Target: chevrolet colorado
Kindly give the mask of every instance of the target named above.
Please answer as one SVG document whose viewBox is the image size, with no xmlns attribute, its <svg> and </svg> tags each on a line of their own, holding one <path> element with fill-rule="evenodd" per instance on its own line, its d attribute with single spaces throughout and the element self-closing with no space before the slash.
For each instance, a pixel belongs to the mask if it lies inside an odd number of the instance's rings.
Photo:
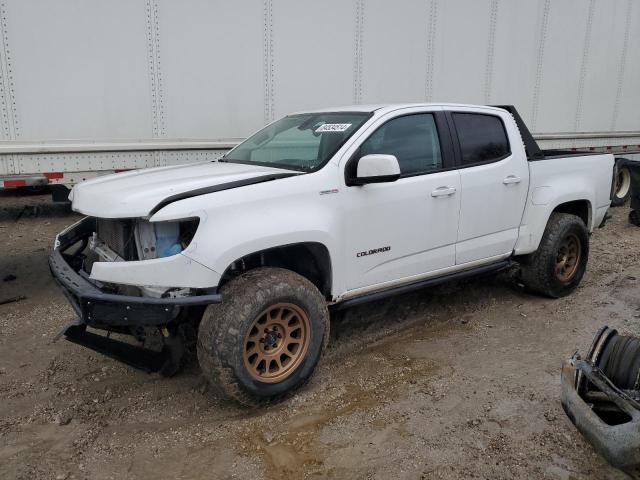
<svg viewBox="0 0 640 480">
<path fill-rule="evenodd" d="M 340 308 L 449 280 L 499 270 L 518 263 L 523 283 L 531 290 L 554 298 L 569 294 L 581 281 L 587 264 L 590 232 L 603 222 L 610 203 L 614 160 L 612 155 L 540 150 L 515 108 L 444 104 L 410 104 L 337 108 L 289 115 L 257 132 L 218 161 L 129 172 L 94 179 L 75 186 L 70 195 L 73 209 L 87 217 L 58 234 L 50 260 L 51 270 L 79 317 L 62 332 L 68 339 L 147 370 L 176 371 L 191 341 L 196 348 L 201 369 L 211 384 L 244 404 L 254 404 L 280 397 L 303 384 L 311 375 L 329 338 L 329 308 Z M 111 332 L 135 337 L 142 345 L 110 338 Z M 162 346 L 152 349 L 145 343 L 155 336 Z"/>
</svg>

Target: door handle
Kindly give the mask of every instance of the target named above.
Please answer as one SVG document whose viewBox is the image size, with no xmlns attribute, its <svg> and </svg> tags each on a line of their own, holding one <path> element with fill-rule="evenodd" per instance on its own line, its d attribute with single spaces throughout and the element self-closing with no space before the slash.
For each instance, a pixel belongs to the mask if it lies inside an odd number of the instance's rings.
<svg viewBox="0 0 640 480">
<path fill-rule="evenodd" d="M 441 186 L 443 187 L 438 187 L 438 188 L 431 192 L 431 196 L 434 197 L 450 196 L 456 193 L 456 189 L 455 187 L 445 186 Z"/>
<path fill-rule="evenodd" d="M 516 184 L 521 182 L 521 177 L 514 175 L 510 175 L 503 179 L 503 184 L 507 185 L 510 184 Z"/>
</svg>

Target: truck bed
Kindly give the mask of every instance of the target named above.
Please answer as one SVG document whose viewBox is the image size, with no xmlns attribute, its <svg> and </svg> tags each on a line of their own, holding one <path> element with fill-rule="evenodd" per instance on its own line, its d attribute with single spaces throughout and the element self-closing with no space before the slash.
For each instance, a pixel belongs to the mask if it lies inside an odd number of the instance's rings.
<svg viewBox="0 0 640 480">
<path fill-rule="evenodd" d="M 610 154 L 559 153 L 555 155 L 545 156 L 529 162 L 530 186 L 519 235 L 519 239 L 515 249 L 517 255 L 530 253 L 536 249 L 544 231 L 544 227 L 549 217 L 549 213 L 558 205 L 570 200 L 563 197 L 563 192 L 578 192 L 585 201 L 575 202 L 575 211 L 565 212 L 584 215 L 587 228 L 590 232 L 602 222 L 610 205 L 612 189 L 611 181 L 615 158 Z"/>
</svg>

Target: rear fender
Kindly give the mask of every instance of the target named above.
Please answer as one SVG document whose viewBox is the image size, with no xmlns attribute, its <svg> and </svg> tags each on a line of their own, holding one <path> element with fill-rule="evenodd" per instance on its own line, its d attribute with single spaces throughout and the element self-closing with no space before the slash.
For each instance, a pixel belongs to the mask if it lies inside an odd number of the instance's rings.
<svg viewBox="0 0 640 480">
<path fill-rule="evenodd" d="M 593 203 L 586 198 L 588 192 L 583 192 L 554 199 L 552 203 L 543 203 L 548 198 L 552 198 L 554 193 L 551 187 L 537 187 L 541 191 L 538 195 L 534 192 L 526 209 L 523 223 L 520 228 L 519 235 L 514 252 L 515 255 L 521 255 L 534 252 L 539 246 L 547 224 L 552 213 L 562 209 L 562 206 L 571 202 L 580 201 L 588 201 L 589 219 L 586 226 L 590 233 L 596 225 L 600 223 L 606 212 L 606 207 L 603 212 L 593 212 Z M 598 223 L 594 223 L 597 219 Z"/>
</svg>

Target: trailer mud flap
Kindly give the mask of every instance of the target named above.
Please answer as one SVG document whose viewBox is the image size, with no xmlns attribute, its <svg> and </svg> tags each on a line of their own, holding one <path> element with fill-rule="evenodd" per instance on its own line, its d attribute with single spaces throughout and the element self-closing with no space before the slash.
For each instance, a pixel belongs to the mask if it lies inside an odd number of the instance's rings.
<svg viewBox="0 0 640 480">
<path fill-rule="evenodd" d="M 631 210 L 628 217 L 630 223 L 636 226 L 640 226 L 640 165 L 636 162 L 627 161 L 624 164 L 630 173 L 630 206 Z"/>
</svg>

